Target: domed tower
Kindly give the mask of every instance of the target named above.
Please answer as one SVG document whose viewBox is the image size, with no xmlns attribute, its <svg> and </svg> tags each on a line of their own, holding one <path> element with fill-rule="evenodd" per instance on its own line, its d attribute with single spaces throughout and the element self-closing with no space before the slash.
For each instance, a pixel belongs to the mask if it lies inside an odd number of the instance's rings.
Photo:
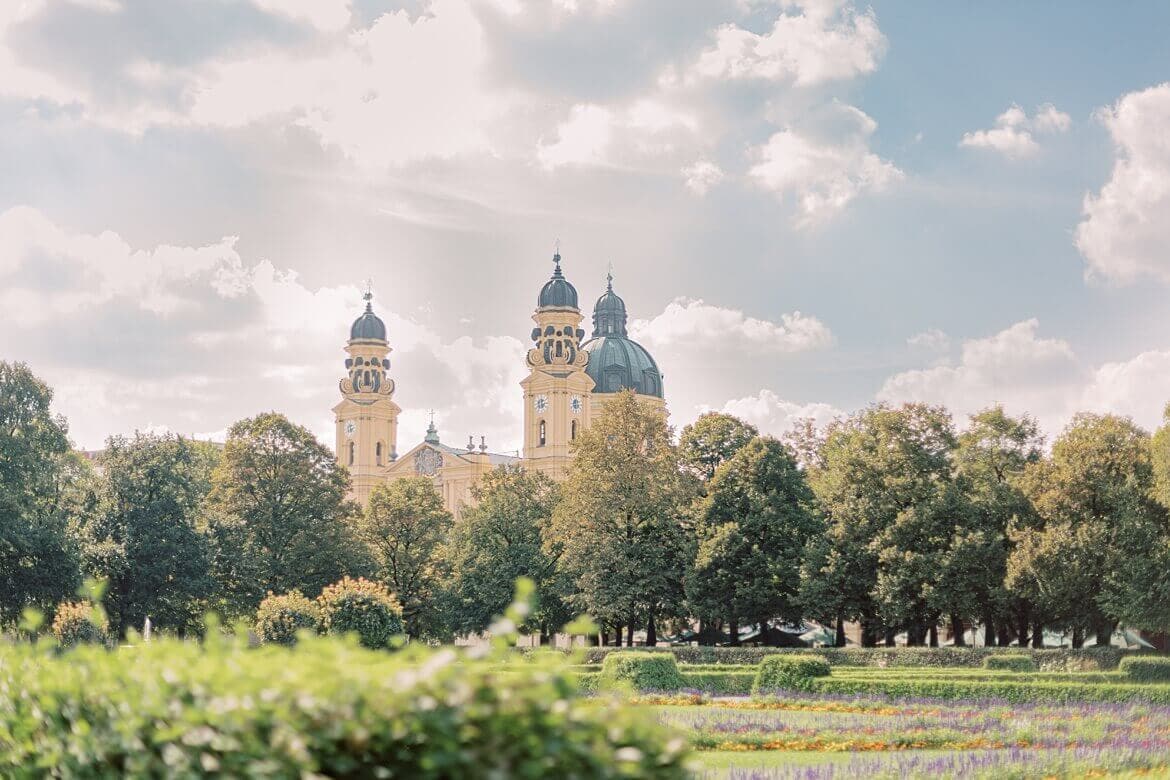
<svg viewBox="0 0 1170 780">
<path fill-rule="evenodd" d="M 582 319 L 576 290 L 563 275 L 559 250 L 554 256 L 554 273 L 541 290 L 533 319 L 536 324 L 531 334 L 534 345 L 526 357 L 531 374 L 521 382 L 524 392 L 524 455 L 527 467 L 540 470 L 555 478 L 562 477 L 570 459 L 570 443 L 589 425 L 593 380 L 586 371 L 587 355 L 580 347 L 586 333 L 580 327 Z"/>
<path fill-rule="evenodd" d="M 386 469 L 397 457 L 397 421 L 401 408 L 392 400 L 395 384 L 387 375 L 390 365 L 386 326 L 372 310 L 372 293 L 366 291 L 366 310 L 353 324 L 345 350 L 348 356 L 345 361 L 347 376 L 340 381 L 341 402 L 335 406 L 337 461 L 349 469 L 351 476 L 351 496 L 364 505 L 373 486 L 384 479 Z"/>
<path fill-rule="evenodd" d="M 624 301 L 613 290 L 613 278 L 611 273 L 607 278 L 607 290 L 597 301 L 594 309 L 592 338 L 581 347 L 588 355 L 587 372 L 594 382 L 593 398 L 594 416 L 601 414 L 609 397 L 623 389 L 631 389 L 645 402 L 665 411 L 662 375 L 654 359 L 647 350 L 628 336 L 627 325 L 628 316 Z"/>
</svg>

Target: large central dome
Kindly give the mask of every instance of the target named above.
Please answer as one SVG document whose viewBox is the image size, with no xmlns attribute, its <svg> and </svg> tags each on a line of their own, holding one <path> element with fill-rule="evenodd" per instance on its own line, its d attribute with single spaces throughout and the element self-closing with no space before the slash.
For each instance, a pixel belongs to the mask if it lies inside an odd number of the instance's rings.
<svg viewBox="0 0 1170 780">
<path fill-rule="evenodd" d="M 585 370 L 595 383 L 594 393 L 615 393 L 625 389 L 632 389 L 638 394 L 663 398 L 662 376 L 654 359 L 644 347 L 629 338 L 626 325 L 628 318 L 624 301 L 614 292 L 611 275 L 608 280 L 607 290 L 596 302 L 593 317 L 593 338 L 581 346 L 590 356 Z"/>
</svg>

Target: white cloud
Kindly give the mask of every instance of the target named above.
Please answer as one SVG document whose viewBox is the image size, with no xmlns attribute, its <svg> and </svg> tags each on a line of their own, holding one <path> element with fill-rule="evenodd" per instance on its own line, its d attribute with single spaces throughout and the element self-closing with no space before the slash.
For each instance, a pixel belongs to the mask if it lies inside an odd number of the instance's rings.
<svg viewBox="0 0 1170 780">
<path fill-rule="evenodd" d="M 1144 90 L 1126 94 L 1113 106 L 1102 110 L 1097 114 L 1112 135 L 1116 158 L 1110 178 L 1096 195 L 1085 195 L 1083 217 L 1075 233 L 1076 246 L 1087 260 L 1087 274 L 1120 283 L 1132 282 L 1144 275 L 1170 282 L 1170 132 L 1170 86 L 1170 82 Z"/>
<path fill-rule="evenodd" d="M 558 124 L 556 141 L 537 144 L 537 159 L 545 169 L 552 170 L 565 165 L 593 166 L 616 165 L 629 158 L 664 154 L 674 150 L 673 138 L 675 134 L 691 135 L 698 129 L 697 117 L 656 98 L 642 98 L 627 106 L 606 106 L 594 104 L 579 104 L 572 107 L 567 119 Z"/>
<path fill-rule="evenodd" d="M 348 26 L 351 17 L 350 0 L 251 0 L 256 6 L 267 12 L 282 15 L 300 21 L 304 21 L 323 31 L 335 31 Z"/>
<path fill-rule="evenodd" d="M 907 344 L 913 348 L 936 352 L 945 351 L 949 349 L 950 345 L 950 339 L 946 333 L 937 328 L 932 328 L 907 338 Z"/>
<path fill-rule="evenodd" d="M 873 72 L 886 47 L 886 41 L 878 26 L 872 9 L 859 13 L 851 4 L 839 2 L 782 2 L 781 8 L 797 13 L 779 13 L 770 33 L 758 34 L 734 24 L 726 24 L 715 30 L 715 43 L 703 52 L 686 73 L 686 80 L 715 79 L 761 79 L 785 81 L 803 87 L 847 79 Z"/>
<path fill-rule="evenodd" d="M 844 129 L 834 138 L 823 138 L 795 129 L 785 129 L 773 134 L 766 144 L 751 151 L 758 160 L 748 173 L 763 187 L 781 196 L 792 195 L 796 198 L 798 210 L 797 226 L 808 226 L 829 219 L 862 193 L 881 191 L 904 176 L 899 169 L 870 151 L 867 141 L 876 129 L 876 122 L 862 111 L 851 106 L 836 106 L 836 112 Z"/>
<path fill-rule="evenodd" d="M 700 299 L 676 298 L 659 315 L 649 320 L 634 320 L 630 327 L 631 337 L 651 345 L 726 349 L 731 347 L 755 353 L 776 353 L 797 352 L 824 348 L 832 343 L 832 332 L 818 319 L 796 312 L 782 315 L 779 323 L 747 316 L 742 311 L 710 305 Z"/>
<path fill-rule="evenodd" d="M 1031 118 L 1015 103 L 997 117 L 995 128 L 965 133 L 960 142 L 960 146 L 992 149 L 1011 158 L 1020 158 L 1034 155 L 1040 147 L 1033 135 L 1066 132 L 1071 125 L 1071 117 L 1049 103 L 1039 107 Z"/>
<path fill-rule="evenodd" d="M 681 173 L 684 177 L 687 188 L 696 194 L 702 196 L 715 184 L 723 180 L 724 174 L 721 168 L 710 160 L 700 159 L 682 169 Z"/>
<path fill-rule="evenodd" d="M 746 397 L 730 400 L 718 411 L 735 416 L 756 426 L 762 434 L 779 437 L 791 431 L 796 423 L 805 419 L 812 419 L 817 427 L 822 427 L 844 413 L 840 410 L 826 403 L 815 403 L 801 404 L 784 400 L 771 390 L 762 388 L 758 393 Z"/>
<path fill-rule="evenodd" d="M 538 146 L 537 157 L 545 169 L 553 169 L 565 165 L 576 165 L 599 164 L 604 162 L 613 135 L 614 115 L 608 108 L 596 105 L 582 104 L 573 107 L 568 119 L 559 125 L 555 142 Z"/>
</svg>

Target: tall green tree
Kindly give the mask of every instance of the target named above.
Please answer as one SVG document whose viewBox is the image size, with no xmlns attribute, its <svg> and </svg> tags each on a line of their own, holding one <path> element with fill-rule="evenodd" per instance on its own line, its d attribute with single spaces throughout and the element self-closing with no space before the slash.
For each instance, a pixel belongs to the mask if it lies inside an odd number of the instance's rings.
<svg viewBox="0 0 1170 780">
<path fill-rule="evenodd" d="M 0 623 L 16 619 L 25 607 L 33 606 L 49 612 L 60 600 L 74 593 L 80 582 L 78 545 L 69 530 L 70 519 L 78 508 L 73 479 L 86 471 L 84 464 L 70 454 L 65 419 L 51 412 L 52 390 L 23 364 L 0 361 Z"/>
<path fill-rule="evenodd" d="M 1012 528 L 1011 533 L 1016 545 L 1009 558 L 1008 585 L 1029 594 L 1051 618 L 1054 624 L 1072 631 L 1075 644 L 1079 646 L 1085 634 L 1095 634 L 1098 644 L 1107 644 L 1121 614 L 1115 608 L 1110 575 L 1134 564 L 1132 556 L 1144 554 L 1141 548 L 1149 530 L 1165 527 L 1165 509 L 1153 499 L 1155 482 L 1148 434 L 1126 417 L 1080 413 L 1055 442 L 1050 459 L 1028 466 L 1021 483 L 1040 520 L 1036 526 Z"/>
<path fill-rule="evenodd" d="M 684 574 L 694 555 L 681 520 L 694 494 L 693 485 L 683 476 L 671 432 L 661 411 L 643 404 L 632 391 L 622 391 L 608 401 L 603 414 L 575 441 L 575 457 L 562 487 L 563 497 L 555 510 L 545 549 L 560 553 L 562 570 L 571 577 L 576 587 L 575 604 L 606 625 L 627 628 L 627 643 L 631 643 L 635 627 L 646 626 L 648 644 L 656 643 L 658 621 L 678 615 L 682 611 Z"/>
<path fill-rule="evenodd" d="M 802 570 L 802 598 L 809 615 L 838 624 L 838 640 L 844 638 L 840 626 L 844 620 L 861 622 L 863 644 L 872 645 L 883 631 L 889 643 L 897 628 L 919 628 L 926 617 L 916 599 L 929 567 L 908 558 L 923 531 L 933 530 L 939 507 L 946 503 L 939 490 L 949 485 L 954 434 L 949 415 L 941 408 L 920 404 L 908 404 L 894 409 L 880 404 L 829 424 L 816 451 L 805 454 L 807 477 L 827 526 L 824 538 L 811 541 Z M 883 592 L 879 601 L 879 579 L 884 576 Z M 900 619 L 902 624 L 885 621 L 882 616 Z"/>
<path fill-rule="evenodd" d="M 684 427 L 679 438 L 679 457 L 684 467 L 704 482 L 711 480 L 719 467 L 755 438 L 759 433 L 756 427 L 732 415 L 718 412 L 703 413 L 695 422 Z"/>
<path fill-rule="evenodd" d="M 345 575 L 369 574 L 371 563 L 369 552 L 356 536 L 353 522 L 361 509 L 346 498 L 349 485 L 348 470 L 337 464 L 332 452 L 317 441 L 309 431 L 274 412 L 239 421 L 232 426 L 219 463 L 212 476 L 212 488 L 208 499 L 207 528 L 214 544 L 212 570 L 217 584 L 218 608 L 231 616 L 251 615 L 267 592 L 283 593 L 297 589 L 310 596 Z"/>
<path fill-rule="evenodd" d="M 107 580 L 104 602 L 114 634 L 120 636 L 129 628 L 141 626 L 147 616 L 155 626 L 182 632 L 197 628 L 213 590 L 209 539 L 200 528 L 202 504 L 211 487 L 211 474 L 219 458 L 214 446 L 169 435 L 136 434 L 134 438 L 110 437 L 101 456 L 95 506 L 81 525 L 86 574 Z"/>
<path fill-rule="evenodd" d="M 446 568 L 441 546 L 447 537 L 453 521 L 431 479 L 421 476 L 375 485 L 359 527 L 359 535 L 373 552 L 380 577 L 392 591 L 402 605 L 407 634 L 415 640 L 425 633 L 438 633 L 440 587 L 445 578 Z"/>
<path fill-rule="evenodd" d="M 741 622 L 758 623 L 763 633 L 773 618 L 796 622 L 801 616 L 799 601 L 801 555 L 808 541 L 822 529 L 814 510 L 814 498 L 791 451 L 777 439 L 756 437 L 718 467 L 697 510 L 697 555 L 686 584 L 688 600 L 707 613 L 724 616 L 735 642 Z"/>
<path fill-rule="evenodd" d="M 456 633 L 475 633 L 483 631 L 512 603 L 517 578 L 526 577 L 535 584 L 535 604 L 524 627 L 547 637 L 574 617 L 566 602 L 570 585 L 557 567 L 558 553 L 544 548 L 543 540 L 559 497 L 558 486 L 544 474 L 514 466 L 501 466 L 483 477 L 473 490 L 475 506 L 465 509 L 451 530 L 447 551 L 450 572 L 451 624 Z"/>
</svg>

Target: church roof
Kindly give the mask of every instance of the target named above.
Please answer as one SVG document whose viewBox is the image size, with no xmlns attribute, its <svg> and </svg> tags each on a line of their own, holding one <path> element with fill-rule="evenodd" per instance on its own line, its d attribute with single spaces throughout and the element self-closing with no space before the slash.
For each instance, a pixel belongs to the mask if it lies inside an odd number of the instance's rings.
<svg viewBox="0 0 1170 780">
<path fill-rule="evenodd" d="M 365 312 L 357 319 L 353 323 L 351 327 L 350 340 L 375 340 L 386 341 L 387 331 L 384 322 L 372 311 L 372 293 L 367 291 L 364 296 L 366 304 Z"/>
<path fill-rule="evenodd" d="M 628 337 L 626 305 L 613 289 L 612 273 L 607 278 L 607 290 L 596 302 L 593 315 L 593 338 L 581 346 L 590 356 L 585 370 L 595 383 L 594 393 L 614 393 L 624 389 L 631 389 L 640 394 L 663 398 L 663 385 L 661 373 L 654 359 L 646 349 Z"/>
<path fill-rule="evenodd" d="M 578 308 L 578 295 L 576 290 L 563 275 L 560 265 L 561 258 L 558 251 L 554 256 L 555 269 L 551 278 L 542 288 L 538 297 L 538 308 L 569 308 L 574 309 Z"/>
</svg>

